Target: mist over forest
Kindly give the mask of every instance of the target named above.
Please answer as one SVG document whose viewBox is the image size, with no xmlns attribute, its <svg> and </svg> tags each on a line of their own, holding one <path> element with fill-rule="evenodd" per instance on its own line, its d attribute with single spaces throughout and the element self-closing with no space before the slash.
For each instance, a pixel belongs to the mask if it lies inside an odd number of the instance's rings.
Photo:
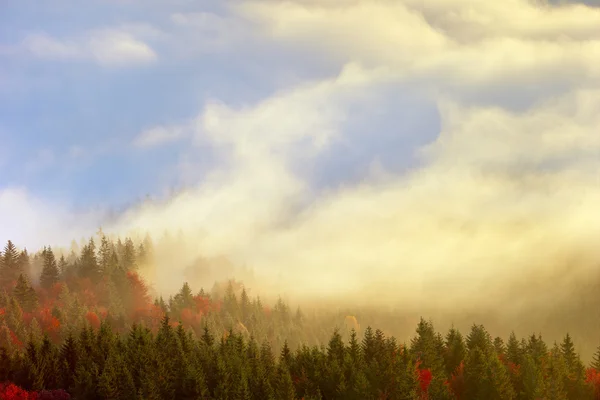
<svg viewBox="0 0 600 400">
<path fill-rule="evenodd" d="M 58 0 L 41 3 L 7 0 L 0 13 L 0 398 L 75 399 L 570 399 L 600 398 L 600 134 L 600 9 L 593 1 L 511 0 L 500 2 L 464 0 L 366 0 L 86 1 Z"/>
</svg>

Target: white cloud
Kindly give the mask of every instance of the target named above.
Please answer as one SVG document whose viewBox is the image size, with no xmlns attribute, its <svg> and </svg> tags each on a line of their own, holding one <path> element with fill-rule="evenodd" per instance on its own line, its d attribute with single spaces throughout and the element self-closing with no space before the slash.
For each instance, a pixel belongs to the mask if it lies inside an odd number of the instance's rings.
<svg viewBox="0 0 600 400">
<path fill-rule="evenodd" d="M 512 0 L 500 3 L 467 0 L 437 1 L 424 3 L 411 0 L 397 1 L 378 1 L 314 2 L 297 0 L 288 2 L 250 1 L 239 3 L 236 8 L 239 15 L 256 23 L 267 37 L 293 45 L 301 45 L 310 52 L 337 58 L 342 63 L 353 61 L 369 66 L 385 66 L 399 76 L 429 80 L 434 85 L 452 86 L 477 85 L 514 85 L 561 82 L 580 82 L 584 79 L 600 77 L 600 9 L 581 6 L 561 7 L 537 6 L 526 0 Z"/>
<path fill-rule="evenodd" d="M 71 240 L 87 236 L 97 227 L 102 219 L 102 215 L 97 213 L 74 214 L 68 211 L 68 202 L 63 201 L 51 202 L 47 200 L 42 201 L 29 193 L 26 189 L 19 187 L 1 188 L 0 194 L 0 243 L 4 243 L 8 240 L 12 240 L 18 247 L 26 247 L 31 251 L 36 251 L 43 246 L 50 245 L 67 245 Z"/>
<path fill-rule="evenodd" d="M 528 304 L 560 294 L 555 290 L 585 277 L 600 255 L 594 240 L 600 233 L 600 220 L 591 216 L 600 194 L 595 188 L 599 164 L 594 157 L 600 150 L 597 132 L 600 95 L 592 84 L 599 71 L 596 60 L 600 43 L 594 36 L 584 41 L 585 32 L 594 33 L 597 10 L 536 8 L 523 1 L 493 4 L 453 0 L 453 9 L 441 1 L 424 8 L 411 1 L 349 1 L 342 7 L 333 2 L 244 2 L 236 9 L 241 17 L 262 25 L 268 38 L 303 46 L 303 51 L 336 59 L 345 66 L 340 76 L 284 90 L 256 104 L 237 108 L 211 100 L 195 120 L 198 140 L 209 141 L 220 150 L 223 162 L 194 188 L 174 198 L 167 205 L 131 210 L 113 229 L 146 228 L 160 234 L 164 229 L 181 230 L 201 244 L 204 255 L 226 254 L 257 269 L 275 289 L 298 295 L 363 296 L 376 294 L 379 302 L 394 300 L 442 307 L 437 294 L 443 291 L 447 306 L 459 300 L 494 307 L 515 283 L 515 274 L 540 279 L 540 291 L 521 296 Z M 440 106 L 442 122 L 440 137 L 420 152 L 426 165 L 399 177 L 379 169 L 375 178 L 320 194 L 308 209 L 297 211 L 315 193 L 295 168 L 298 163 L 308 165 L 335 140 L 344 140 L 344 128 L 355 108 L 368 109 L 371 101 L 399 83 L 412 82 Z M 496 107 L 467 107 L 455 96 L 465 85 L 476 92 L 482 85 L 507 87 L 517 97 L 522 85 L 547 85 L 560 79 L 570 91 L 560 99 L 550 99 L 520 113 Z M 222 22 L 204 14 L 193 22 L 215 30 Z M 580 260 L 567 279 L 554 281 L 574 256 Z M 509 10 L 533 22 L 526 24 L 504 21 Z M 561 28 L 565 38 L 549 24 L 538 21 L 545 15 Z M 174 15 L 173 22 L 184 25 L 192 23 L 189 16 Z M 168 127 L 154 132 L 157 138 L 170 137 Z M 582 16 L 583 28 L 572 22 Z M 365 132 L 365 140 L 378 132 Z M 480 292 L 495 294 L 482 299 Z"/>
<path fill-rule="evenodd" d="M 185 13 L 174 13 L 170 15 L 170 20 L 173 25 L 173 39 L 171 42 L 171 50 L 175 50 L 181 56 L 189 56 L 189 52 L 195 53 L 199 52 L 201 53 L 221 51 L 234 49 L 237 51 L 242 51 L 246 48 L 242 43 L 248 43 L 249 39 L 254 38 L 256 34 L 249 21 L 239 18 L 234 15 L 220 15 L 210 12 L 189 12 Z"/>
<path fill-rule="evenodd" d="M 229 255 L 233 260 L 254 267 L 273 291 L 308 297 L 321 295 L 429 307 L 447 310 L 460 302 L 464 309 L 486 307 L 542 303 L 569 295 L 578 283 L 587 281 L 600 256 L 597 240 L 600 234 L 598 173 L 600 94 L 596 89 L 599 70 L 599 10 L 579 8 L 537 8 L 523 0 L 499 2 L 457 0 L 428 2 L 347 0 L 343 3 L 332 1 L 245 2 L 237 9 L 240 22 L 261 24 L 264 37 L 347 66 L 338 77 L 283 90 L 257 104 L 235 107 L 213 99 L 192 122 L 198 142 L 208 141 L 217 148 L 221 163 L 193 187 L 164 204 L 131 209 L 108 230 L 149 229 L 159 237 L 164 229 L 183 230 L 193 244 L 184 257 Z M 439 105 L 442 122 L 441 134 L 432 144 L 419 150 L 425 164 L 402 175 L 376 170 L 377 177 L 316 194 L 295 166 L 310 166 L 335 140 L 344 140 L 345 128 L 357 108 L 370 110 L 371 101 L 409 81 Z M 530 109 L 518 112 L 490 106 L 467 106 L 458 99 L 465 88 L 479 92 L 498 86 L 517 99 L 526 85 L 545 87 L 558 82 L 565 86 L 567 95 L 545 99 Z M 193 22 L 190 16 L 174 15 L 174 24 L 200 24 L 208 31 L 223 32 L 223 20 L 202 14 Z M 177 130 L 164 126 L 143 133 L 137 145 L 150 145 L 178 137 Z M 171 263 L 162 270 L 163 290 L 182 283 Z M 373 127 L 365 130 L 364 141 L 378 134 Z M 524 281 L 539 284 L 521 290 Z M 70 54 L 58 45 L 57 54 Z"/>
<path fill-rule="evenodd" d="M 141 148 L 155 147 L 160 145 L 178 140 L 185 136 L 186 132 L 185 128 L 181 126 L 158 126 L 142 131 L 133 141 L 134 146 Z"/>
<path fill-rule="evenodd" d="M 43 33 L 30 34 L 22 41 L 22 46 L 35 57 L 58 60 L 92 60 L 103 66 L 110 67 L 117 67 L 141 65 L 151 63 L 157 60 L 157 55 L 150 46 L 126 30 L 118 28 L 116 29 L 104 29 L 91 31 L 79 37 L 67 39 L 58 39 Z"/>
<path fill-rule="evenodd" d="M 23 44 L 34 56 L 42 58 L 57 59 L 72 59 L 80 57 L 80 50 L 76 44 L 72 42 L 62 41 L 56 39 L 44 33 L 39 33 L 37 34 L 31 34 L 24 39 Z"/>
<path fill-rule="evenodd" d="M 386 74 L 349 65 L 337 78 L 304 85 L 277 94 L 255 105 L 235 109 L 213 100 L 197 118 L 197 138 L 208 139 L 224 151 L 227 164 L 215 169 L 198 187 L 174 198 L 168 205 L 131 210 L 115 229 L 136 227 L 160 233 L 165 229 L 182 229 L 194 241 L 201 242 L 203 255 L 225 254 L 254 267 L 273 288 L 294 295 L 367 296 L 383 303 L 393 300 L 440 306 L 437 295 L 442 289 L 447 303 L 477 299 L 477 307 L 496 304 L 518 276 L 536 276 L 543 290 L 521 297 L 529 303 L 559 295 L 555 290 L 567 288 L 553 281 L 574 256 L 580 257 L 578 268 L 571 268 L 570 279 L 583 279 L 600 255 L 595 242 L 600 232 L 600 219 L 591 216 L 600 196 L 595 186 L 599 164 L 592 156 L 600 151 L 597 127 L 600 123 L 600 92 L 578 90 L 561 99 L 549 100 L 522 114 L 491 107 L 466 107 L 448 98 L 438 100 L 442 115 L 442 130 L 438 139 L 422 151 L 427 165 L 400 177 L 379 172 L 377 179 L 347 186 L 318 197 L 309 208 L 298 214 L 298 204 L 313 195 L 309 184 L 292 168 L 295 160 L 308 165 L 334 140 L 343 140 L 343 128 L 356 107 L 368 109 L 371 101 L 383 95 L 383 87 L 398 83 Z M 481 293 L 494 293 L 493 297 L 479 298 Z M 365 132 L 364 141 L 377 132 Z M 541 255 L 539 248 L 552 249 Z"/>
<path fill-rule="evenodd" d="M 91 55 L 101 64 L 107 66 L 119 66 L 135 64 L 145 64 L 153 62 L 157 59 L 156 53 L 145 43 L 137 39 L 128 33 L 110 30 L 103 30 L 92 33 L 87 42 Z"/>
</svg>

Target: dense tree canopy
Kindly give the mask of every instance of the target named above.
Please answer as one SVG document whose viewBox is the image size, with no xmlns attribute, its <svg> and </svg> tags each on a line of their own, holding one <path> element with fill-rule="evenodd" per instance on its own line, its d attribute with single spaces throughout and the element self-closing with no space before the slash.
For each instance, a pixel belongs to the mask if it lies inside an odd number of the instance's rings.
<svg viewBox="0 0 600 400">
<path fill-rule="evenodd" d="M 153 244 L 147 236 L 138 246 L 130 237 L 116 242 L 102 235 L 98 248 L 93 238 L 69 254 L 47 247 L 32 256 L 9 241 L 0 255 L 0 399 L 413 399 L 460 399 L 569 400 L 600 399 L 600 347 L 587 368 L 581 360 L 571 336 L 565 333 L 563 341 L 549 346 L 539 334 L 520 339 L 513 333 L 507 338 L 493 337 L 483 325 L 473 324 L 469 331 L 464 333 L 453 327 L 444 334 L 436 331 L 432 321 L 420 319 L 409 343 L 401 343 L 378 328 L 368 326 L 361 330 L 355 318 L 344 328 L 318 326 L 299 309 L 294 312 L 281 298 L 271 307 L 264 305 L 259 297 L 251 297 L 244 286 L 234 280 L 217 286 L 210 292 L 201 289 L 197 292 L 186 282 L 174 296 L 152 298 L 151 292 L 139 273 L 153 262 Z"/>
</svg>

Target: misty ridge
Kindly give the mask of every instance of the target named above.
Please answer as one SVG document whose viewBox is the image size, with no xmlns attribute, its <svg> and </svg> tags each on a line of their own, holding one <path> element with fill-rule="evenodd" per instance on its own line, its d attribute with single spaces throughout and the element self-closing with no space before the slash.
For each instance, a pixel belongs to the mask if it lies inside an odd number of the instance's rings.
<svg viewBox="0 0 600 400">
<path fill-rule="evenodd" d="M 430 322 L 408 308 L 393 310 L 366 304 L 345 309 L 330 303 L 293 308 L 280 297 L 270 303 L 267 296 L 252 296 L 252 290 L 233 278 L 215 282 L 211 289 L 194 291 L 187 281 L 167 299 L 145 282 L 156 280 L 161 257 L 172 258 L 186 247 L 182 237 L 165 236 L 155 243 L 148 234 L 136 242 L 131 238 L 110 238 L 101 231 L 80 245 L 73 241 L 70 251 L 47 246 L 35 253 L 18 248 L 9 240 L 0 256 L 0 397 L 8 399 L 36 399 L 183 398 L 214 399 L 228 398 L 319 399 L 330 398 L 451 399 L 466 398 L 517 399 L 551 398 L 570 399 L 598 398 L 600 383 L 600 345 L 586 368 L 569 333 L 551 346 L 541 334 L 529 334 L 519 340 L 515 332 L 494 338 L 482 324 L 465 325 L 466 318 L 490 320 L 489 315 L 454 313 L 465 334 L 453 323 L 443 336 Z M 225 258 L 195 260 L 183 273 L 197 282 L 230 273 L 242 273 L 252 281 L 252 272 L 234 268 Z M 417 328 L 407 336 L 409 325 Z"/>
<path fill-rule="evenodd" d="M 103 4 L 96 17 L 72 4 L 41 7 L 40 15 L 67 15 L 82 22 L 72 31 L 41 22 L 15 5 L 5 25 L 16 34 L 0 40 L 0 118 L 0 324 L 0 362 L 0 398 L 8 391 L 80 398 L 289 398 L 574 399 L 597 398 L 600 391 L 600 212 L 600 9 L 592 1 L 350 0 L 230 0 L 212 8 L 199 2 L 132 1 Z M 143 346 L 164 375 L 151 375 L 141 364 Z M 82 351 L 80 368 L 63 352 L 67 342 Z M 166 361 L 161 345 L 179 355 L 185 368 Z M 111 359 L 83 349 L 97 339 Z M 43 364 L 34 356 L 44 348 Z M 146 381 L 164 382 L 159 390 Z"/>
</svg>

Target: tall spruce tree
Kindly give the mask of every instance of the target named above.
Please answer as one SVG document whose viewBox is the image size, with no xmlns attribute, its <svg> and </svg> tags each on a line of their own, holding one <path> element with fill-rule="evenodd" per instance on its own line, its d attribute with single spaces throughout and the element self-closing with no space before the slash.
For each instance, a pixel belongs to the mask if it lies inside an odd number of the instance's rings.
<svg viewBox="0 0 600 400">
<path fill-rule="evenodd" d="M 19 254 L 18 260 L 17 261 L 19 270 L 26 275 L 29 276 L 31 272 L 31 263 L 29 255 L 27 249 L 23 249 Z"/>
<path fill-rule="evenodd" d="M 113 253 L 113 248 L 112 244 L 106 236 L 102 234 L 101 240 L 98 259 L 99 269 L 104 275 L 110 275 L 110 267 L 111 257 Z"/>
<path fill-rule="evenodd" d="M 135 246 L 131 238 L 126 238 L 125 244 L 124 244 L 121 263 L 124 269 L 127 271 L 138 269 L 137 268 L 136 251 Z"/>
<path fill-rule="evenodd" d="M 0 262 L 0 283 L 4 286 L 8 285 L 13 284 L 24 271 L 20 268 L 19 257 L 19 253 L 16 247 L 11 240 L 8 240 L 1 257 Z"/>
<path fill-rule="evenodd" d="M 37 295 L 35 291 L 27 279 L 23 274 L 20 274 L 17 280 L 17 283 L 13 291 L 15 299 L 16 299 L 23 310 L 27 312 L 31 312 L 37 305 Z"/>
<path fill-rule="evenodd" d="M 53 287 L 59 280 L 59 269 L 53 252 L 50 246 L 46 249 L 44 249 L 43 256 L 43 267 L 42 272 L 40 278 L 40 285 L 45 289 L 49 289 Z"/>
<path fill-rule="evenodd" d="M 81 277 L 85 278 L 89 278 L 93 280 L 99 276 L 99 270 L 98 261 L 97 261 L 95 244 L 93 238 L 90 238 L 89 242 L 82 248 L 81 255 L 79 261 L 79 272 Z"/>
</svg>

